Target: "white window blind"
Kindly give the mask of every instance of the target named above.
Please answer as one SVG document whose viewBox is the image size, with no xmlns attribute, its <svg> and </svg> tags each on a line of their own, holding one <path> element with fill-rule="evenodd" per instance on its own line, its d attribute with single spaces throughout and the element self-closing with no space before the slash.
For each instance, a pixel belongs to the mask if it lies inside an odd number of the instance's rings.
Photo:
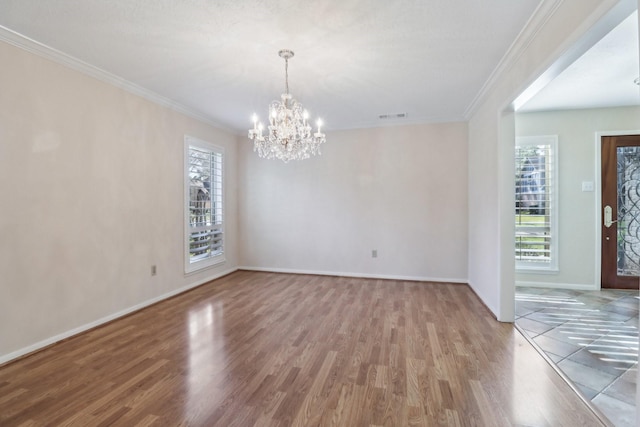
<svg viewBox="0 0 640 427">
<path fill-rule="evenodd" d="M 557 216 L 556 166 L 557 162 L 556 148 L 557 144 L 557 137 L 553 136 L 518 138 L 515 151 L 516 182 L 515 193 L 515 251 L 516 267 L 520 269 L 538 269 L 555 270 L 557 266 L 557 234 L 556 230 Z"/>
<path fill-rule="evenodd" d="M 185 180 L 185 202 L 186 207 L 185 216 L 185 272 L 191 272 L 224 261 L 223 176 L 223 149 L 191 137 L 185 137 Z"/>
</svg>

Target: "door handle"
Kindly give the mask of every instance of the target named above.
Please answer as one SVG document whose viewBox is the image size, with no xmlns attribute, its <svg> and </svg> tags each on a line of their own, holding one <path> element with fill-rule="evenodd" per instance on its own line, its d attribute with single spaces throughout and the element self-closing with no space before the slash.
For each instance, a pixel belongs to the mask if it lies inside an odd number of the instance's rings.
<svg viewBox="0 0 640 427">
<path fill-rule="evenodd" d="M 604 226 L 608 228 L 612 225 L 618 221 L 616 220 L 612 220 L 612 210 L 611 206 L 608 205 L 604 207 Z"/>
</svg>

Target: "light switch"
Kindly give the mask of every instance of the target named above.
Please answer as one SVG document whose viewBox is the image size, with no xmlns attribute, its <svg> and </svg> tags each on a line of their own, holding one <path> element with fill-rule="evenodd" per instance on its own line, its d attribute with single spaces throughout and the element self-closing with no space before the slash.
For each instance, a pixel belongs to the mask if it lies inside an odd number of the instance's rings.
<svg viewBox="0 0 640 427">
<path fill-rule="evenodd" d="M 590 181 L 583 181 L 582 184 L 582 191 L 585 192 L 593 192 L 594 190 L 594 183 Z"/>
</svg>

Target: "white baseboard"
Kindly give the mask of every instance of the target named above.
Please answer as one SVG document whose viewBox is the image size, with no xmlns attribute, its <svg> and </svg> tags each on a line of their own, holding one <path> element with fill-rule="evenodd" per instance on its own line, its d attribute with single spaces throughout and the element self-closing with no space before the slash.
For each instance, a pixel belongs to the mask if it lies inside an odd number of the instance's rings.
<svg viewBox="0 0 640 427">
<path fill-rule="evenodd" d="M 516 281 L 516 287 L 532 287 L 545 288 L 558 289 L 581 290 L 590 291 L 597 290 L 601 288 L 594 284 L 586 284 L 564 283 L 537 282 L 520 281 Z"/>
<path fill-rule="evenodd" d="M 483 298 L 483 295 L 480 294 L 475 286 L 472 281 L 468 282 L 469 287 L 476 296 L 482 303 L 492 314 L 495 319 L 499 321 L 499 314 L 497 310 L 497 309 L 492 308 L 488 301 Z"/>
<path fill-rule="evenodd" d="M 336 272 L 309 270 L 278 268 L 255 267 L 249 266 L 239 266 L 238 269 L 243 270 L 267 272 L 279 273 L 300 274 L 332 276 L 346 277 L 395 280 L 428 282 L 447 283 L 453 283 L 468 284 L 467 279 L 453 278 L 440 278 L 417 276 L 385 275 L 377 274 L 358 273 L 346 272 Z"/>
<path fill-rule="evenodd" d="M 132 306 L 120 311 L 94 321 L 38 342 L 13 352 L 4 355 L 0 355 L 0 365 L 53 344 L 64 339 L 68 338 L 96 327 L 139 310 L 146 307 L 179 294 L 236 271 L 239 268 L 233 268 L 218 273 L 189 285 Z"/>
</svg>

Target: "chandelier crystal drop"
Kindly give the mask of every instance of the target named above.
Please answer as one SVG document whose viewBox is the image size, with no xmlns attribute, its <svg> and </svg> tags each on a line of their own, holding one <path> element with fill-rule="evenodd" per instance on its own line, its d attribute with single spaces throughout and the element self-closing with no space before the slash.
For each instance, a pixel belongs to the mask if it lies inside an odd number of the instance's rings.
<svg viewBox="0 0 640 427">
<path fill-rule="evenodd" d="M 317 122 L 317 131 L 312 134 L 312 128 L 309 123 L 309 113 L 289 94 L 288 73 L 288 60 L 294 56 L 294 51 L 284 49 L 279 51 L 279 56 L 285 59 L 285 93 L 281 95 L 281 99 L 272 102 L 269 106 L 269 124 L 267 128 L 267 135 L 263 135 L 264 126 L 258 120 L 257 115 L 253 114 L 253 129 L 249 129 L 248 136 L 254 143 L 254 150 L 260 157 L 268 159 L 279 159 L 284 161 L 308 159 L 311 155 L 320 155 L 320 145 L 326 141 L 325 136 L 321 131 L 322 122 L 319 118 Z"/>
</svg>

